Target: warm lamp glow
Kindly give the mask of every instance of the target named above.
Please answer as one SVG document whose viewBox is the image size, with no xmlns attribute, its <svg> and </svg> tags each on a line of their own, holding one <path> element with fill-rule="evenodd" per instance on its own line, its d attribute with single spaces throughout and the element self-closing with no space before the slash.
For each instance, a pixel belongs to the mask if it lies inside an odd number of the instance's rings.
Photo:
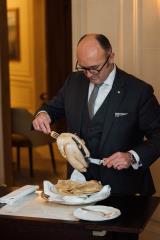
<svg viewBox="0 0 160 240">
<path fill-rule="evenodd" d="M 160 16 L 160 0 L 157 0 L 157 6 L 159 14 Z"/>
</svg>

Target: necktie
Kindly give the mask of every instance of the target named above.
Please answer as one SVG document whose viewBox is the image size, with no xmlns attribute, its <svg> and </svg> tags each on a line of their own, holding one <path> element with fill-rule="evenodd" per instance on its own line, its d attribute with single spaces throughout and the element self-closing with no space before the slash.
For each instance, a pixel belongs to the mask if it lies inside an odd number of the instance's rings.
<svg viewBox="0 0 160 240">
<path fill-rule="evenodd" d="M 88 109 L 91 120 L 92 119 L 94 115 L 94 111 L 95 101 L 97 97 L 99 89 L 102 84 L 96 84 L 94 87 L 94 88 L 90 96 L 88 103 Z"/>
</svg>

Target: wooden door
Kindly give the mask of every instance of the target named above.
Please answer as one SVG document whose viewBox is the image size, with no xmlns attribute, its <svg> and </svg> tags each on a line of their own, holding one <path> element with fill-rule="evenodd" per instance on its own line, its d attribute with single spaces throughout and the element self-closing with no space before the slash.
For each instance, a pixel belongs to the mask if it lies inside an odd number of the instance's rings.
<svg viewBox="0 0 160 240">
<path fill-rule="evenodd" d="M 48 91 L 47 94 L 49 99 L 56 95 L 58 91 L 62 86 L 65 80 L 68 75 L 72 70 L 72 52 L 71 19 L 71 0 L 62 0 L 56 1 L 50 0 L 46 0 L 46 38 L 47 72 L 47 87 Z M 56 125 L 59 131 L 64 131 L 66 127 L 65 126 L 65 122 L 64 120 Z"/>
</svg>

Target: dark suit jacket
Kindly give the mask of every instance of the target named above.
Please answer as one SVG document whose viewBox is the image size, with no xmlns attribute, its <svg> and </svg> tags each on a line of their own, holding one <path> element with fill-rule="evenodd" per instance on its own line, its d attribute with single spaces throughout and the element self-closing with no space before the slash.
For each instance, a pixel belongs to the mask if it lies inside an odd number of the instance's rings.
<svg viewBox="0 0 160 240">
<path fill-rule="evenodd" d="M 117 68 L 116 76 L 114 82 L 111 93 L 109 108 L 104 119 L 103 133 L 101 139 L 99 147 L 99 158 L 107 157 L 118 151 L 122 151 L 124 152 L 133 149 L 139 156 L 143 166 L 136 170 L 131 167 L 119 171 L 112 168 L 108 169 L 107 167 L 91 165 L 86 175 L 88 179 L 96 179 L 101 180 L 102 184 L 110 184 L 113 193 L 124 194 L 132 194 L 136 193 L 147 194 L 151 194 L 155 191 L 149 167 L 160 155 L 160 107 L 156 98 L 153 94 L 153 88 L 148 84 L 132 76 Z M 52 99 L 43 109 L 47 111 L 53 121 L 56 121 L 63 116 L 65 116 L 69 132 L 80 134 L 82 112 L 84 107 L 86 97 L 88 93 L 89 82 L 81 72 L 74 72 L 67 79 L 63 87 L 59 92 L 57 96 Z"/>
</svg>

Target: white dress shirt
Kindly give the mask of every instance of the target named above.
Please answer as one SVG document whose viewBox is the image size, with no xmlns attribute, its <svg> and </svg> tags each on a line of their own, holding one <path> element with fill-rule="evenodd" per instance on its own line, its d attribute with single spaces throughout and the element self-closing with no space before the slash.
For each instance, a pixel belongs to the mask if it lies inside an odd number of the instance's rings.
<svg viewBox="0 0 160 240">
<path fill-rule="evenodd" d="M 100 87 L 98 93 L 96 100 L 95 99 L 94 114 L 95 114 L 100 107 L 111 90 L 112 88 L 113 83 L 115 78 L 116 71 L 116 67 L 115 65 L 112 71 L 107 78 Z M 89 99 L 94 87 L 94 84 L 92 83 L 89 84 L 88 101 Z"/>
</svg>

